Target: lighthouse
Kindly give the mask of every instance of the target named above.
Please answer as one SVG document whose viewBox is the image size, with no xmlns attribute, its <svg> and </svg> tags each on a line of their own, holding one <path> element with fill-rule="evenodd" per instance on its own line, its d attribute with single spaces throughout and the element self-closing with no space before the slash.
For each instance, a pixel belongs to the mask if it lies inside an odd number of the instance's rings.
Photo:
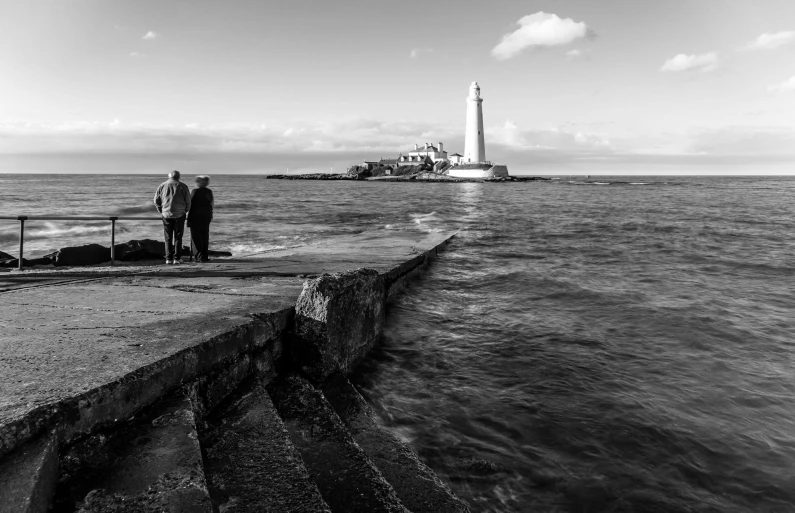
<svg viewBox="0 0 795 513">
<path fill-rule="evenodd" d="M 444 171 L 448 176 L 457 178 L 478 179 L 508 178 L 510 176 L 506 165 L 501 165 L 486 161 L 485 150 L 485 142 L 483 125 L 482 102 L 480 87 L 477 82 L 472 82 L 469 89 L 469 94 L 466 100 L 467 106 L 464 156 Z"/>
<path fill-rule="evenodd" d="M 485 154 L 485 146 L 483 125 L 482 102 L 480 87 L 477 82 L 472 82 L 469 91 L 469 96 L 466 98 L 467 106 L 465 148 L 463 161 L 466 163 L 478 163 L 486 161 Z"/>
</svg>

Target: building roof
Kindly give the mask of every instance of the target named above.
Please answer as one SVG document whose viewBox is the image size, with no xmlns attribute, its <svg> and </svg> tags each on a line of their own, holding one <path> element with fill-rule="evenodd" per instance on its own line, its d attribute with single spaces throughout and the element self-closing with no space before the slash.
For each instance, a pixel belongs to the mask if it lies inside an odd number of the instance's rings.
<svg viewBox="0 0 795 513">
<path fill-rule="evenodd" d="M 427 147 L 422 146 L 415 150 L 415 149 L 410 150 L 410 153 L 420 152 L 429 151 L 439 151 L 437 147 L 430 145 L 430 146 L 426 148 Z"/>
<path fill-rule="evenodd" d="M 448 155 L 452 157 L 453 156 L 462 156 L 462 155 L 458 153 L 454 153 L 450 155 Z"/>
<path fill-rule="evenodd" d="M 398 161 L 398 159 L 382 159 L 377 163 L 380 165 L 397 165 Z"/>
</svg>

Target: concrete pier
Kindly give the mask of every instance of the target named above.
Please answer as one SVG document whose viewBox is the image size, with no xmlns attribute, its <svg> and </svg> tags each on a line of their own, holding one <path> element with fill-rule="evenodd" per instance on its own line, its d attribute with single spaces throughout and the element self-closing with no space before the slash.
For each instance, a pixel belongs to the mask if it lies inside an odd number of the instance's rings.
<svg viewBox="0 0 795 513">
<path fill-rule="evenodd" d="M 2 464 L 30 451 L 30 461 L 49 461 L 49 472 L 60 475 L 59 490 L 81 490 L 69 480 L 102 453 L 105 441 L 124 429 L 135 429 L 135 421 L 175 394 L 188 398 L 197 426 L 247 381 L 263 386 L 275 380 L 283 370 L 306 373 L 322 397 L 322 382 L 329 376 L 349 373 L 378 339 L 383 321 L 384 305 L 406 279 L 434 257 L 455 233 L 364 234 L 336 238 L 333 242 L 257 254 L 207 264 L 155 265 L 79 268 L 0 274 L 1 330 L 0 341 L 0 472 L 9 471 Z M 3 485 L 6 476 L 0 476 L 0 499 L 19 500 L 33 491 Z M 103 510 L 97 497 L 123 501 L 107 490 L 92 495 L 91 511 Z M 168 480 L 155 476 L 156 483 L 138 487 L 156 495 Z M 58 459 L 37 453 L 31 447 L 57 448 Z M 57 492 L 66 502 L 74 491 Z"/>
</svg>

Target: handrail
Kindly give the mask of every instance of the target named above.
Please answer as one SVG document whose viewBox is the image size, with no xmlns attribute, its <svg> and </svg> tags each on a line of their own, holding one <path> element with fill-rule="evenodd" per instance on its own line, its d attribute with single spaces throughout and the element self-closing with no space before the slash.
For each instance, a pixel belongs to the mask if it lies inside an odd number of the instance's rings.
<svg viewBox="0 0 795 513">
<path fill-rule="evenodd" d="M 99 217 L 93 216 L 0 216 L 0 220 L 112 220 L 160 220 L 160 217 L 138 217 L 116 216 Z"/>
<path fill-rule="evenodd" d="M 72 220 L 89 221 L 111 221 L 111 244 L 110 248 L 111 256 L 111 266 L 115 265 L 115 226 L 117 220 L 133 220 L 156 221 L 162 220 L 161 217 L 114 216 L 29 216 L 19 215 L 17 216 L 0 216 L 0 220 L 15 220 L 20 221 L 18 270 L 22 271 L 23 265 L 24 231 L 25 221 L 34 220 L 64 220 L 68 221 Z M 190 259 L 193 260 L 192 250 Z M 192 248 L 192 239 L 191 241 L 191 250 Z"/>
</svg>

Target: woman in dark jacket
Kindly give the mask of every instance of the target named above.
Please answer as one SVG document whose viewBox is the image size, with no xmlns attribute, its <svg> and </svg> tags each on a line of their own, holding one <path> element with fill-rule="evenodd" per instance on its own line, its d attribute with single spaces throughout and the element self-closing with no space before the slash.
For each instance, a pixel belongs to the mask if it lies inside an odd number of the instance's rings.
<svg viewBox="0 0 795 513">
<path fill-rule="evenodd" d="M 193 256 L 195 261 L 208 262 L 209 230 L 210 223 L 213 218 L 214 199 L 212 191 L 207 187 L 210 180 L 210 176 L 197 176 L 195 180 L 197 186 L 191 192 L 191 204 L 187 220 L 188 226 L 190 230 L 193 249 Z"/>
</svg>

